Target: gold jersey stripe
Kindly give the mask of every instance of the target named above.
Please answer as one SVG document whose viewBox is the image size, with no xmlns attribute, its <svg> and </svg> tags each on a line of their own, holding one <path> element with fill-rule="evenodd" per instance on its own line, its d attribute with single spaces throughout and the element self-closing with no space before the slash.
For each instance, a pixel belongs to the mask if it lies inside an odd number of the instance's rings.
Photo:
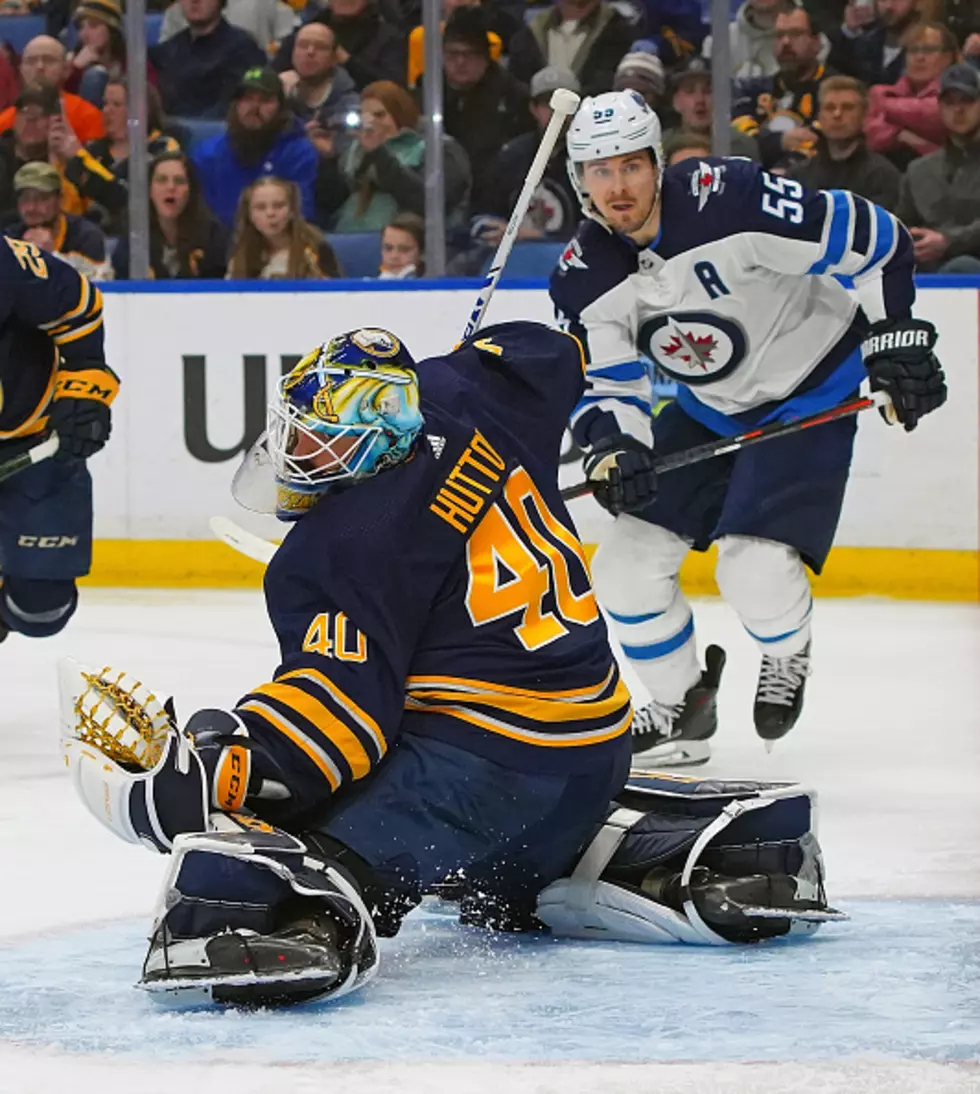
<svg viewBox="0 0 980 1094">
<path fill-rule="evenodd" d="M 406 701 L 406 708 L 426 713 L 447 715 L 475 725 L 483 729 L 530 745 L 548 747 L 580 747 L 600 743 L 617 737 L 628 731 L 633 717 L 632 706 L 628 706 L 623 717 L 612 726 L 603 729 L 569 734 L 557 734 L 537 733 L 496 720 L 485 714 L 461 705 L 431 707 L 409 697 Z"/>
<path fill-rule="evenodd" d="M 363 745 L 356 735 L 319 700 L 311 696 L 304 690 L 291 684 L 281 683 L 269 683 L 255 689 L 251 694 L 272 698 L 298 713 L 314 726 L 332 744 L 341 752 L 350 767 L 354 780 L 359 779 L 370 773 L 372 762 Z"/>
<path fill-rule="evenodd" d="M 252 700 L 239 705 L 237 709 L 246 711 L 259 716 L 286 737 L 310 759 L 329 782 L 332 790 L 337 790 L 342 780 L 339 770 L 329 756 L 300 730 L 267 704 Z"/>
<path fill-rule="evenodd" d="M 387 744 L 385 736 L 377 722 L 324 674 L 314 668 L 303 668 L 289 671 L 276 678 L 278 682 L 294 678 L 305 679 L 324 688 L 332 697 L 371 738 L 375 743 L 380 757 L 384 756 L 387 750 Z"/>
<path fill-rule="evenodd" d="M 417 688 L 443 688 L 464 691 L 476 694 L 496 693 L 546 701 L 560 699 L 576 702 L 583 702 L 596 699 L 608 688 L 616 670 L 612 665 L 600 684 L 580 688 L 563 690 L 537 690 L 512 686 L 476 679 L 447 676 L 409 676 L 406 683 L 409 690 L 413 691 Z"/>
</svg>

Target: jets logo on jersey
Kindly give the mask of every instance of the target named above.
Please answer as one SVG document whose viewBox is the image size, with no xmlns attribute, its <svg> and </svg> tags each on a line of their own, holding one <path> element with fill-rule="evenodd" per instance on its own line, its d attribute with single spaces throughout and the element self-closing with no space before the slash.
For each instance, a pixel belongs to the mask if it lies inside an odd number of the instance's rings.
<svg viewBox="0 0 980 1094">
<path fill-rule="evenodd" d="M 562 253 L 559 259 L 559 270 L 563 272 L 573 268 L 578 269 L 588 269 L 587 264 L 584 260 L 582 254 L 581 245 L 577 237 L 571 240 Z"/>
<path fill-rule="evenodd" d="M 661 315 L 649 319 L 640 326 L 637 345 L 664 374 L 681 383 L 691 386 L 716 382 L 731 374 L 744 359 L 747 345 L 746 334 L 739 324 L 728 318 L 707 312 L 679 312 L 669 315 Z"/>
<path fill-rule="evenodd" d="M 712 194 L 722 192 L 725 186 L 723 177 L 725 169 L 724 165 L 712 166 L 700 160 L 697 170 L 692 173 L 691 180 L 691 189 L 692 195 L 698 198 L 698 212 L 702 210 Z"/>
</svg>

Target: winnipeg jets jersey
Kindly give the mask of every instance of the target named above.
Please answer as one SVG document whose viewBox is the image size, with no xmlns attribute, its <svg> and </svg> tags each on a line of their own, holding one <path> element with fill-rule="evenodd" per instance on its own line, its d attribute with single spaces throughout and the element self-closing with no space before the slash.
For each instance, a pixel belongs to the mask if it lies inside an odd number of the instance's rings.
<svg viewBox="0 0 980 1094">
<path fill-rule="evenodd" d="M 870 320 L 909 315 L 914 298 L 912 245 L 906 229 L 887 211 L 847 191 L 807 191 L 798 181 L 772 175 L 745 159 L 687 160 L 663 172 L 661 232 L 646 249 L 590 220 L 583 222 L 551 278 L 551 293 L 560 321 L 587 346 L 588 388 L 572 419 L 576 441 L 585 448 L 607 433 L 625 431 L 650 443 L 651 384 L 647 359 L 679 385 L 679 401 L 689 414 L 720 434 L 735 433 L 748 425 L 820 411 L 855 392 L 865 375 L 858 346 Z M 833 275 L 852 278 L 854 291 L 847 291 Z"/>
</svg>

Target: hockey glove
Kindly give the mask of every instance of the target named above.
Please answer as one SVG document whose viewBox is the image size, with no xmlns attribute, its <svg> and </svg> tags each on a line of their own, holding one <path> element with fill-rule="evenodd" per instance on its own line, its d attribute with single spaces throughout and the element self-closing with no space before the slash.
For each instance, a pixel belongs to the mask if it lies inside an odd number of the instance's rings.
<svg viewBox="0 0 980 1094">
<path fill-rule="evenodd" d="M 872 390 L 886 392 L 891 399 L 896 417 L 907 432 L 913 431 L 921 417 L 939 408 L 945 403 L 947 396 L 944 373 L 938 360 L 932 351 L 937 338 L 934 326 L 928 321 L 911 318 L 900 319 L 890 318 L 874 324 L 861 347 Z M 887 408 L 881 408 L 882 416 L 888 421 Z"/>
<path fill-rule="evenodd" d="M 58 434 L 60 444 L 54 458 L 60 460 L 89 458 L 106 444 L 111 432 L 111 413 L 109 405 L 118 391 L 118 381 L 113 373 L 103 365 L 95 362 L 90 367 L 76 370 L 64 370 L 59 373 L 52 402 L 48 414 L 49 429 Z"/>
<path fill-rule="evenodd" d="M 657 477 L 652 450 L 629 434 L 619 434 L 603 439 L 594 444 L 583 465 L 586 478 L 596 483 L 593 497 L 614 516 L 643 509 L 653 501 L 657 491 Z"/>
</svg>

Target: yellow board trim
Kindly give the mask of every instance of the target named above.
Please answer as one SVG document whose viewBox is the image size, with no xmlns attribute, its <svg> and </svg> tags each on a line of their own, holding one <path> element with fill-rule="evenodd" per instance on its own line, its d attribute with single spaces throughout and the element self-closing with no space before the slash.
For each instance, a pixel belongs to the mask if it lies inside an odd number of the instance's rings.
<svg viewBox="0 0 980 1094">
<path fill-rule="evenodd" d="M 835 547 L 823 575 L 813 582 L 819 596 L 883 596 L 903 599 L 977 602 L 980 598 L 980 555 L 978 551 Z M 264 566 L 240 555 L 219 541 L 125 540 L 104 539 L 96 541 L 92 574 L 82 582 L 87 585 L 142 587 L 261 588 Z M 718 595 L 714 579 L 715 553 L 690 554 L 682 570 L 682 584 L 689 595 Z"/>
</svg>

